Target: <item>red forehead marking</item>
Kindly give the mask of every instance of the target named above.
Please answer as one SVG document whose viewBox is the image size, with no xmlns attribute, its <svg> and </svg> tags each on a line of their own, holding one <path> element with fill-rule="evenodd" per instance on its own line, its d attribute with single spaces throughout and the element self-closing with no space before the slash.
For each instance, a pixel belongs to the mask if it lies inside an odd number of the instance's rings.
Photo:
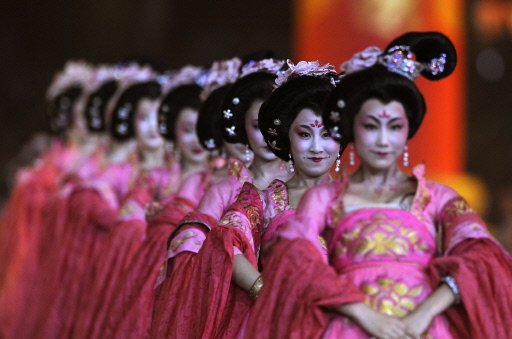
<svg viewBox="0 0 512 339">
<path fill-rule="evenodd" d="M 380 118 L 389 118 L 392 117 L 388 114 L 387 114 L 385 110 L 377 116 Z"/>
<path fill-rule="evenodd" d="M 319 123 L 318 120 L 317 121 L 316 119 L 314 124 L 308 124 L 312 127 L 316 127 L 319 128 L 323 127 L 323 124 Z"/>
</svg>

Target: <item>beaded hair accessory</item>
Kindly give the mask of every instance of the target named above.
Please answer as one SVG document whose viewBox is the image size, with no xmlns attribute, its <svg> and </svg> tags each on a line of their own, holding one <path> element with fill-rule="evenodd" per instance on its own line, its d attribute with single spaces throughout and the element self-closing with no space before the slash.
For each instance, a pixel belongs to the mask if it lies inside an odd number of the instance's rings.
<svg viewBox="0 0 512 339">
<path fill-rule="evenodd" d="M 209 72 L 204 80 L 203 90 L 200 95 L 201 100 L 204 101 L 208 97 L 211 92 L 220 87 L 229 83 L 234 83 L 238 79 L 239 73 L 239 69 L 241 65 L 241 60 L 236 57 L 228 60 L 218 61 L 214 62 Z"/>
<path fill-rule="evenodd" d="M 427 70 L 434 75 L 436 75 L 444 71 L 444 67 L 446 63 L 446 54 L 442 53 L 438 58 L 434 58 L 428 63 L 419 62 L 413 59 L 413 54 L 409 46 L 404 46 L 400 45 L 391 47 L 385 52 L 381 51 L 378 47 L 373 46 L 368 48 L 361 52 L 355 54 L 352 58 L 341 65 L 341 69 L 347 74 L 370 67 L 378 63 L 384 66 L 390 71 L 404 76 L 413 81 L 415 81 L 422 71 Z"/>
<path fill-rule="evenodd" d="M 296 65 L 288 58 L 287 63 L 289 67 L 286 71 L 278 75 L 274 88 L 278 88 L 284 83 L 291 79 L 302 76 L 324 76 L 331 75 L 331 83 L 334 87 L 338 81 L 335 77 L 337 73 L 334 66 L 329 64 L 321 65 L 320 61 L 309 62 L 305 61 L 301 61 Z"/>
</svg>

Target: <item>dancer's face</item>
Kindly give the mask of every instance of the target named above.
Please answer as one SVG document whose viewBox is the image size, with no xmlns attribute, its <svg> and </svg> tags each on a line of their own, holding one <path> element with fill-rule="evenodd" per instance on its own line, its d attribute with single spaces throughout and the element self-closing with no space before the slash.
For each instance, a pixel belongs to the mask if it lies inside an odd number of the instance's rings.
<svg viewBox="0 0 512 339">
<path fill-rule="evenodd" d="M 360 110 L 354 120 L 354 146 L 360 158 L 362 164 L 374 169 L 380 170 L 388 168 L 395 164 L 397 160 L 402 153 L 407 142 L 409 127 L 408 121 L 402 104 L 396 101 L 385 104 L 376 99 L 369 99 L 362 105 Z"/>
<path fill-rule="evenodd" d="M 291 125 L 289 134 L 291 145 L 291 154 L 293 158 L 295 169 L 307 177 L 314 178 L 327 174 L 334 163 L 340 150 L 339 144 L 332 139 L 328 131 L 323 124 L 321 117 L 316 115 L 314 111 L 308 108 L 301 110 L 297 117 Z"/>
<path fill-rule="evenodd" d="M 188 107 L 181 109 L 176 122 L 176 146 L 180 149 L 182 158 L 185 161 L 193 163 L 204 163 L 208 157 L 208 153 L 200 144 L 196 132 L 196 127 L 198 116 L 198 111 Z"/>
<path fill-rule="evenodd" d="M 138 102 L 135 115 L 136 122 L 135 125 L 135 133 L 139 149 L 144 150 L 150 150 L 164 147 L 165 141 L 158 131 L 158 121 L 157 116 L 158 112 L 159 100 L 143 99 Z"/>
<path fill-rule="evenodd" d="M 267 161 L 275 160 L 277 157 L 269 148 L 265 141 L 261 132 L 259 128 L 258 120 L 258 116 L 259 110 L 264 100 L 256 99 L 252 104 L 246 113 L 245 122 L 245 129 L 249 144 L 253 152 L 254 152 L 254 156 Z"/>
</svg>

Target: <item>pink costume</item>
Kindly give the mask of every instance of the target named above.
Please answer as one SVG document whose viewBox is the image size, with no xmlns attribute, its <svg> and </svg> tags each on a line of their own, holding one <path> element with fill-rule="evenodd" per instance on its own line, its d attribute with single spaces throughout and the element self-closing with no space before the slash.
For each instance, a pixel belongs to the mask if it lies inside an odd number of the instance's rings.
<svg viewBox="0 0 512 339">
<path fill-rule="evenodd" d="M 170 162 L 168 166 L 146 170 L 141 170 L 135 167 L 132 170 L 130 183 L 125 182 L 124 187 L 131 189 L 125 194 L 120 204 L 116 219 L 107 235 L 103 246 L 94 258 L 88 260 L 97 260 L 92 267 L 92 271 L 84 284 L 88 292 L 84 294 L 79 305 L 80 311 L 79 316 L 75 318 L 76 336 L 89 338 L 102 337 L 103 326 L 107 318 L 107 313 L 110 309 L 110 304 L 122 285 L 122 276 L 133 258 L 147 239 L 146 233 L 149 232 L 145 218 L 146 206 L 154 201 L 164 203 L 172 198 L 179 176 L 179 165 L 175 162 Z"/>
<path fill-rule="evenodd" d="M 79 151 L 76 147 L 64 145 L 61 141 L 57 140 L 52 143 L 50 150 L 39 160 L 34 168 L 22 170 L 18 177 L 18 181 L 12 196 L 12 201 L 3 221 L 2 230 L 8 229 L 12 236 L 16 234 L 15 238 L 7 239 L 10 246 L 8 257 L 12 258 L 10 264 L 9 272 L 5 272 L 6 281 L 2 288 L 1 302 L 6 307 L 0 307 L 6 314 L 0 314 L 1 322 L 7 324 L 8 328 L 3 332 L 7 337 L 14 333 L 20 336 L 30 336 L 35 329 L 36 318 L 40 315 L 44 300 L 45 287 L 42 281 L 49 274 L 43 269 L 44 264 L 42 259 L 46 258 L 48 248 L 55 245 L 55 237 L 50 236 L 57 233 L 53 221 L 60 217 L 55 213 L 59 208 L 56 202 L 61 200 L 59 192 L 63 187 L 72 187 L 79 180 L 86 179 L 93 175 L 97 172 L 99 160 L 103 154 L 103 148 L 99 147 L 93 154 L 86 158 L 80 155 Z"/>
<path fill-rule="evenodd" d="M 217 183 L 207 190 L 196 209 L 188 214 L 180 221 L 169 245 L 167 256 L 168 258 L 158 277 L 153 319 L 151 326 L 151 337 L 161 336 L 168 331 L 174 313 L 178 312 L 176 298 L 185 287 L 190 276 L 190 264 L 200 248 L 209 230 L 215 226 L 217 222 L 235 200 L 245 182 L 252 182 L 252 176 L 240 161 L 235 159 L 229 159 L 228 168 L 228 178 Z M 193 199 L 194 191 L 188 190 L 187 194 L 183 194 L 184 199 L 189 200 Z"/>
<path fill-rule="evenodd" d="M 149 221 L 147 236 L 139 250 L 120 279 L 120 284 L 108 315 L 105 336 L 120 338 L 138 338 L 148 335 L 155 297 L 155 286 L 158 276 L 163 273 L 162 265 L 166 260 L 166 253 L 169 236 L 187 213 L 195 209 L 205 193 L 212 185 L 211 172 L 207 171 L 191 175 L 183 181 L 173 200 L 163 206 L 163 210 Z M 236 160 L 229 160 L 234 174 L 238 168 L 241 172 L 244 166 Z"/>
<path fill-rule="evenodd" d="M 512 314 L 510 307 L 512 280 L 512 260 L 489 235 L 482 221 L 459 195 L 449 187 L 426 180 L 424 176 L 424 166 L 417 166 L 413 172 L 419 184 L 411 206 L 368 206 L 348 212 L 343 205 L 342 182 L 327 186 L 323 185 L 307 192 L 299 206 L 300 212 L 279 230 L 280 237 L 291 239 L 278 242 L 266 262 L 265 283 L 253 310 L 259 317 L 250 318 L 247 332 L 253 337 L 264 338 L 282 334 L 307 338 L 314 337 L 366 338 L 370 337 L 356 323 L 340 315 L 326 312 L 325 307 L 336 307 L 343 303 L 364 301 L 374 309 L 393 316 L 402 317 L 409 313 L 437 287 L 441 278 L 447 275 L 454 277 L 461 293 L 462 303 L 451 307 L 443 314 L 436 317 L 425 334 L 429 338 L 506 337 L 507 320 Z M 313 245 L 319 234 L 325 234 L 328 241 L 329 262 L 338 274 L 333 274 L 320 258 L 317 252 L 300 238 L 310 239 Z M 504 301 L 495 299 L 489 291 L 495 290 L 504 292 Z M 273 307 L 281 303 L 286 304 L 285 308 Z M 291 309 L 300 310 L 292 316 Z M 318 287 L 323 291 L 320 295 Z"/>
</svg>

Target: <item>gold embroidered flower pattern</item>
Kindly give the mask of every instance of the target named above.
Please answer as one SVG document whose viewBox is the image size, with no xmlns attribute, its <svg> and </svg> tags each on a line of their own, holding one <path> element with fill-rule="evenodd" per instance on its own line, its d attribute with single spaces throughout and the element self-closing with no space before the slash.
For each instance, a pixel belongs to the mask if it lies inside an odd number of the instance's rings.
<svg viewBox="0 0 512 339">
<path fill-rule="evenodd" d="M 420 285 L 411 287 L 402 282 L 396 282 L 389 278 L 379 278 L 376 282 L 370 283 L 366 283 L 362 285 L 362 290 L 367 296 L 365 302 L 377 311 L 393 316 L 403 317 L 416 308 L 418 302 L 417 298 L 423 291 L 423 286 Z"/>
<path fill-rule="evenodd" d="M 352 231 L 344 233 L 341 240 L 338 244 L 336 251 L 337 255 L 343 254 L 348 251 L 355 255 L 362 256 L 366 258 L 376 255 L 387 255 L 395 259 L 405 255 L 416 250 L 425 250 L 428 248 L 419 237 L 415 229 L 404 227 L 401 219 L 390 219 L 384 214 L 378 213 L 373 215 L 370 219 L 366 219 L 357 221 Z"/>
</svg>

